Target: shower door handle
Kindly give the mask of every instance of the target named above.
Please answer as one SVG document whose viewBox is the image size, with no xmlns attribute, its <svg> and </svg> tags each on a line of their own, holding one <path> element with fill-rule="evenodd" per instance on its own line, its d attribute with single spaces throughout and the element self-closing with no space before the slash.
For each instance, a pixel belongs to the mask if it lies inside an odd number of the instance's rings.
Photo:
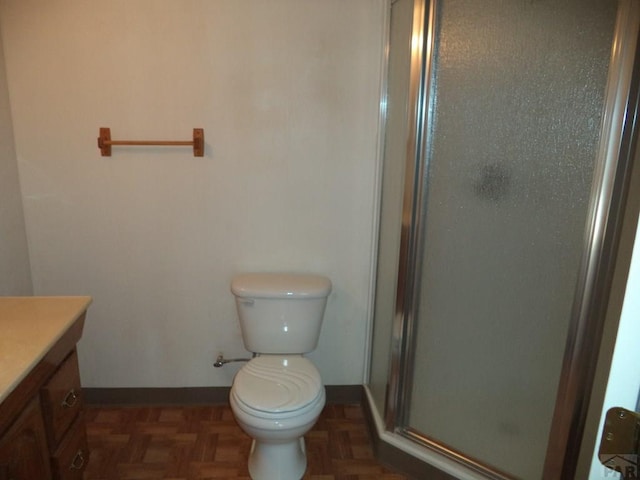
<svg viewBox="0 0 640 480">
<path fill-rule="evenodd" d="M 598 457 L 601 463 L 608 468 L 620 473 L 623 480 L 640 478 L 640 413 L 634 412 L 621 407 L 613 407 L 607 411 L 605 422 L 599 448 Z"/>
</svg>

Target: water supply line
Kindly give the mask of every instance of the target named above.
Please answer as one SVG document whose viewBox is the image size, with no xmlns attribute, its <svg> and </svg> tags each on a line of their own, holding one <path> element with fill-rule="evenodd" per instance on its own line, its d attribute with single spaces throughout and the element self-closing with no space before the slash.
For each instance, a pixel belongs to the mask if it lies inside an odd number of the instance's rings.
<svg viewBox="0 0 640 480">
<path fill-rule="evenodd" d="M 216 360 L 213 364 L 214 367 L 219 368 L 224 366 L 225 364 L 233 362 L 246 362 L 251 360 L 251 358 L 243 358 L 225 359 L 223 355 L 224 354 L 219 354 Z M 256 357 L 257 353 L 253 353 L 253 357 L 252 358 Z"/>
</svg>

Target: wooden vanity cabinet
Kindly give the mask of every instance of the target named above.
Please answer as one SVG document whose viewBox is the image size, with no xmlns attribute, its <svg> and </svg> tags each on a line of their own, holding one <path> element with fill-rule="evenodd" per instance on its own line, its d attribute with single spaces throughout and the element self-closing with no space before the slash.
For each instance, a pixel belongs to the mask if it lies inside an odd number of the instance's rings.
<svg viewBox="0 0 640 480">
<path fill-rule="evenodd" d="M 75 345 L 82 334 L 84 313 L 55 344 L 44 357 L 0 405 L 0 480 L 81 480 L 89 458 L 89 453 L 82 410 L 83 402 Z"/>
<path fill-rule="evenodd" d="M 68 429 L 78 415 L 82 408 L 83 402 L 77 357 L 77 353 L 73 351 L 67 358 L 41 390 L 40 394 L 45 422 L 47 430 L 49 444 L 52 450 L 59 444 Z"/>
<path fill-rule="evenodd" d="M 75 349 L 63 362 L 40 391 L 40 395 L 50 454 L 51 454 L 54 478 L 61 480 L 70 480 L 81 479 L 85 467 L 89 457 L 89 453 L 82 414 L 83 398 L 80 382 L 77 354 Z"/>
<path fill-rule="evenodd" d="M 34 397 L 5 434 L 0 439 L 0 480 L 45 479 L 51 478 L 50 464 L 45 431 L 38 399 Z"/>
</svg>

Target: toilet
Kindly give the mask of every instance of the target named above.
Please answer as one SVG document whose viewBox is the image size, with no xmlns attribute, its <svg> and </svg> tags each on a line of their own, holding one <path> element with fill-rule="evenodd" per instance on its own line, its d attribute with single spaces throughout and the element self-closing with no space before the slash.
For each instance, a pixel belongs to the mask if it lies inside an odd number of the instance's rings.
<svg viewBox="0 0 640 480">
<path fill-rule="evenodd" d="M 234 295 L 245 348 L 256 355 L 235 375 L 230 394 L 230 404 L 236 420 L 241 428 L 253 438 L 249 459 L 249 472 L 253 480 L 300 480 L 307 466 L 304 436 L 315 424 L 325 404 L 325 390 L 319 373 L 311 361 L 302 355 L 316 349 L 328 295 L 331 290 L 331 281 L 324 276 L 305 274 L 251 273 L 234 276 L 230 288 Z"/>
</svg>

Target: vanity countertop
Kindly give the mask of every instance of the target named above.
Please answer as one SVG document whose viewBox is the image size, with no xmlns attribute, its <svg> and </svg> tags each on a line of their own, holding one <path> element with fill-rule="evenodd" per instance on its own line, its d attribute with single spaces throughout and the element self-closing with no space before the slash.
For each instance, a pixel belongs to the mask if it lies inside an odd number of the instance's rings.
<svg viewBox="0 0 640 480">
<path fill-rule="evenodd" d="M 85 311 L 91 302 L 91 296 L 58 297 L 0 297 L 0 403 L 4 400 L 38 363 L 50 349 Z"/>
</svg>

